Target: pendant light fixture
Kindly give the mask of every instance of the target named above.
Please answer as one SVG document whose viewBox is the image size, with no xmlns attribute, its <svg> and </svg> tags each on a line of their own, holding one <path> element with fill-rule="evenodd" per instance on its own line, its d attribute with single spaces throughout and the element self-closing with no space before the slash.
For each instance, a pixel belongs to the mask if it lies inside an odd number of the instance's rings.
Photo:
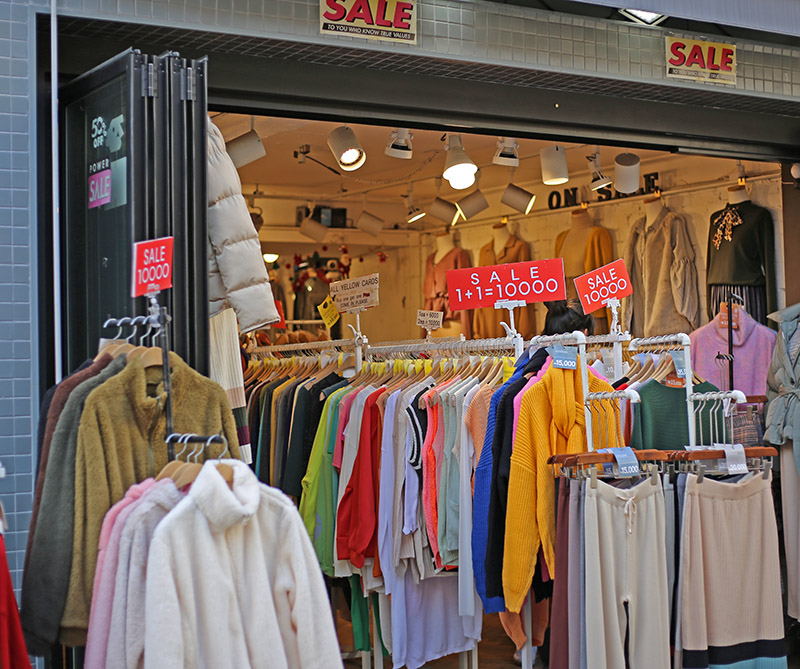
<svg viewBox="0 0 800 669">
<path fill-rule="evenodd" d="M 626 150 L 625 152 L 617 155 L 615 159 L 615 169 L 614 186 L 617 191 L 621 193 L 628 194 L 636 192 L 639 188 L 640 176 L 640 160 L 637 154 L 630 153 Z"/>
<path fill-rule="evenodd" d="M 363 166 L 366 160 L 366 154 L 359 142 L 353 130 L 346 125 L 335 128 L 329 133 L 327 141 L 330 149 L 340 168 L 346 171 L 353 171 Z"/>
<path fill-rule="evenodd" d="M 489 207 L 487 200 L 479 188 L 480 174 L 478 170 L 476 177 L 476 189 L 472 192 L 459 200 L 456 205 L 462 217 L 466 220 L 472 218 Z M 454 221 L 451 225 L 455 225 Z"/>
<path fill-rule="evenodd" d="M 594 153 L 586 157 L 591 175 L 591 180 L 590 187 L 592 191 L 596 191 L 602 188 L 609 186 L 613 183 L 612 179 L 603 174 L 600 163 L 600 158 L 599 149 L 596 145 Z"/>
<path fill-rule="evenodd" d="M 540 153 L 540 159 L 543 183 L 546 185 L 560 185 L 568 182 L 569 178 L 566 156 L 566 150 L 558 144 L 543 148 Z"/>
<path fill-rule="evenodd" d="M 468 188 L 474 184 L 477 170 L 477 166 L 469 157 L 463 147 L 461 135 L 455 134 L 448 135 L 446 147 L 447 154 L 445 164 L 445 168 L 442 175 L 448 182 L 453 189 L 460 190 Z"/>
<path fill-rule="evenodd" d="M 366 193 L 363 197 L 362 211 L 356 221 L 355 226 L 358 229 L 376 237 L 379 236 L 384 227 L 384 220 L 367 211 Z"/>
<path fill-rule="evenodd" d="M 497 149 L 492 160 L 493 164 L 501 165 L 511 167 L 516 167 L 519 165 L 518 144 L 514 138 L 506 137 L 499 137 L 497 144 Z"/>
<path fill-rule="evenodd" d="M 389 141 L 385 149 L 385 154 L 388 156 L 401 159 L 411 159 L 413 154 L 412 143 L 413 135 L 407 128 L 398 128 L 392 131 Z"/>
</svg>

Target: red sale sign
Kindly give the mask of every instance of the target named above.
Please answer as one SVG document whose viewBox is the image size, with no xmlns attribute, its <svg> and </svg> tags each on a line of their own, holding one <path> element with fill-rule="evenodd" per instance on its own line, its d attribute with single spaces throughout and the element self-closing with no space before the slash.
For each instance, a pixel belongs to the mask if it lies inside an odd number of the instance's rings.
<svg viewBox="0 0 800 669">
<path fill-rule="evenodd" d="M 487 307 L 494 307 L 497 302 L 510 301 L 523 301 L 527 303 L 566 299 L 566 288 L 562 258 L 453 270 L 448 271 L 446 277 L 451 310 L 460 310 Z"/>
<path fill-rule="evenodd" d="M 157 292 L 172 287 L 173 247 L 174 237 L 165 237 L 158 239 L 134 243 L 132 296 L 136 297 Z"/>
<path fill-rule="evenodd" d="M 607 305 L 607 301 L 614 298 L 619 299 L 631 295 L 633 291 L 630 279 L 625 264 L 621 258 L 613 262 L 574 279 L 575 286 L 585 313 L 589 314 Z"/>
</svg>

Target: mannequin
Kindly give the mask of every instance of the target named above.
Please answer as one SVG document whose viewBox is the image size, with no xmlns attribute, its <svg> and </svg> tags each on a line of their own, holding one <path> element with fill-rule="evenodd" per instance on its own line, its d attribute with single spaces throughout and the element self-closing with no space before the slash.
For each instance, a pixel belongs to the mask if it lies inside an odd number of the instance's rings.
<svg viewBox="0 0 800 669">
<path fill-rule="evenodd" d="M 750 198 L 744 185 L 740 185 L 728 187 L 728 200 L 731 205 L 739 204 L 750 199 Z"/>
<path fill-rule="evenodd" d="M 595 223 L 585 208 L 572 210 L 570 227 L 562 244 L 561 253 L 564 263 L 565 275 L 572 278 L 585 274 L 585 249 Z"/>
<path fill-rule="evenodd" d="M 511 236 L 511 232 L 509 228 L 511 222 L 501 222 L 494 225 L 493 228 L 494 247 L 495 255 L 500 255 L 506 244 Z"/>
<path fill-rule="evenodd" d="M 659 195 L 644 199 L 645 209 L 645 213 L 646 227 L 649 228 L 655 221 L 664 208 L 664 205 Z"/>
<path fill-rule="evenodd" d="M 455 244 L 449 231 L 443 231 L 445 232 L 438 233 L 435 238 L 436 245 L 436 249 L 434 257 L 434 263 L 437 264 L 449 253 L 455 248 Z"/>
</svg>

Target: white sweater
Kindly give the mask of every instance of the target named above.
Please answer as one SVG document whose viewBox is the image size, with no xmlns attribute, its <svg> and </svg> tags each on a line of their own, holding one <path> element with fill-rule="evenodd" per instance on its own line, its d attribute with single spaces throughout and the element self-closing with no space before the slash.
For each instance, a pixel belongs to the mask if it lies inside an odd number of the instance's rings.
<svg viewBox="0 0 800 669">
<path fill-rule="evenodd" d="M 187 496 L 156 528 L 148 555 L 145 615 L 145 668 L 164 669 L 183 667 L 218 669 L 260 667 L 272 669 L 325 669 L 342 667 L 341 655 L 321 571 L 299 513 L 286 495 L 260 483 L 247 465 L 237 460 L 224 460 L 235 469 L 232 491 L 216 469 L 216 462 L 206 462 Z"/>
</svg>

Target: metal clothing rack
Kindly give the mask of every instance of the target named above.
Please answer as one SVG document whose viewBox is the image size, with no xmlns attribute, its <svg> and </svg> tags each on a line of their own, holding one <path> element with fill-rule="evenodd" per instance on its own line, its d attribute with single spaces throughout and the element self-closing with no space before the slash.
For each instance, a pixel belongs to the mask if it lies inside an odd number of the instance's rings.
<svg viewBox="0 0 800 669">
<path fill-rule="evenodd" d="M 455 354 L 466 353 L 476 353 L 482 351 L 514 351 L 515 358 L 520 356 L 516 354 L 516 342 L 510 337 L 500 338 L 479 339 L 471 340 L 456 340 L 449 338 L 429 338 L 388 344 L 368 345 L 366 349 L 367 360 L 372 360 L 376 357 L 386 357 L 398 354 L 427 353 L 439 351 L 451 351 Z"/>
<path fill-rule="evenodd" d="M 249 350 L 250 354 L 263 359 L 277 353 L 316 353 L 333 350 L 348 351 L 356 352 L 356 372 L 360 371 L 362 367 L 364 344 L 358 336 L 352 339 L 328 340 L 256 347 Z"/>
</svg>

